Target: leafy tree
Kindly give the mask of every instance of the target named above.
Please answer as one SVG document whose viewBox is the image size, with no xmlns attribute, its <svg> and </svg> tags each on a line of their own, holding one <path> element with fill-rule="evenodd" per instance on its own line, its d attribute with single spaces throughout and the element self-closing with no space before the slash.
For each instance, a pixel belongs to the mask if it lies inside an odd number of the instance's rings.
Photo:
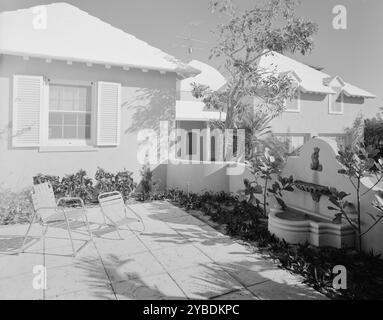
<svg viewBox="0 0 383 320">
<path fill-rule="evenodd" d="M 379 156 L 383 157 L 383 120 L 381 114 L 377 114 L 376 117 L 369 119 L 365 119 L 364 122 L 364 143 L 367 145 L 372 145 L 376 148 L 379 149 Z M 382 113 L 383 108 L 380 108 Z"/>
<path fill-rule="evenodd" d="M 212 2 L 211 7 L 213 11 L 228 17 L 228 21 L 218 26 L 218 43 L 212 50 L 210 58 L 222 59 L 224 63 L 225 75 L 228 83 L 224 88 L 218 91 L 213 91 L 207 86 L 194 84 L 193 93 L 195 97 L 201 98 L 208 107 L 226 112 L 225 128 L 235 128 L 242 124 L 243 119 L 248 114 L 248 110 L 254 103 L 252 97 L 256 96 L 259 98 L 256 107 L 256 112 L 260 111 L 268 113 L 271 119 L 285 109 L 285 100 L 293 97 L 295 92 L 291 78 L 286 74 L 276 74 L 258 67 L 258 60 L 264 55 L 273 51 L 281 53 L 292 53 L 299 52 L 303 54 L 311 51 L 313 47 L 313 35 L 317 30 L 316 24 L 305 20 L 295 15 L 296 0 L 271 0 L 263 5 L 257 5 L 250 10 L 239 11 L 232 0 Z"/>
<path fill-rule="evenodd" d="M 348 178 L 355 189 L 356 195 L 356 205 L 346 200 L 350 194 L 343 191 L 339 191 L 334 188 L 330 188 L 331 193 L 329 200 L 336 207 L 330 206 L 327 208 L 336 212 L 334 222 L 341 222 L 342 216 L 352 227 L 356 233 L 358 241 L 358 250 L 362 251 L 362 244 L 363 236 L 371 230 L 383 217 L 383 205 L 382 194 L 377 194 L 377 200 L 373 204 L 382 213 L 378 214 L 367 213 L 373 221 L 372 225 L 363 231 L 361 220 L 361 198 L 375 187 L 383 178 L 383 159 L 375 160 L 375 158 L 380 151 L 371 146 L 365 147 L 363 143 L 358 143 L 353 146 L 349 146 L 344 148 L 338 152 L 337 160 L 342 164 L 343 168 L 337 171 Z M 361 180 L 365 177 L 375 174 L 376 182 L 370 188 L 361 193 Z"/>
</svg>

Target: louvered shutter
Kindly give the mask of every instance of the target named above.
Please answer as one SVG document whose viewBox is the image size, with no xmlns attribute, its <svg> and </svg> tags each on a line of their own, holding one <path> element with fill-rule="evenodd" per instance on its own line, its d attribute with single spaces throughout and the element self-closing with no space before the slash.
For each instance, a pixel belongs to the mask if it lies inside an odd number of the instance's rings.
<svg viewBox="0 0 383 320">
<path fill-rule="evenodd" d="M 97 145 L 104 146 L 114 146 L 119 145 L 120 139 L 120 117 L 121 95 L 121 84 L 109 82 L 98 82 L 97 99 Z"/>
<path fill-rule="evenodd" d="M 43 77 L 39 76 L 35 76 L 15 75 L 13 81 L 13 111 L 12 140 L 12 145 L 15 147 L 34 147 L 39 146 L 40 136 L 41 111 L 43 102 Z"/>
</svg>

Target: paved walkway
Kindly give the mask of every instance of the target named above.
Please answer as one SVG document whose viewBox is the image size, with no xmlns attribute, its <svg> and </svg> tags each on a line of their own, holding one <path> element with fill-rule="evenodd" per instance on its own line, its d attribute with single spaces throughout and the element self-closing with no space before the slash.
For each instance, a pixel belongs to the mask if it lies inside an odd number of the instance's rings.
<svg viewBox="0 0 383 320">
<path fill-rule="evenodd" d="M 125 239 L 120 241 L 115 232 L 107 227 L 99 228 L 102 217 L 98 208 L 89 208 L 89 216 L 95 236 L 93 242 L 84 247 L 76 258 L 71 257 L 71 247 L 64 224 L 48 229 L 45 245 L 42 241 L 37 242 L 31 237 L 29 246 L 24 254 L 18 256 L 9 254 L 21 245 L 22 237 L 26 230 L 26 225 L 0 227 L 0 299 L 323 299 L 322 295 L 302 284 L 299 278 L 277 267 L 272 263 L 253 253 L 244 245 L 238 243 L 182 210 L 165 201 L 130 205 L 143 219 L 146 229 L 142 234 L 131 230 L 120 231 Z M 73 222 L 72 227 L 76 232 L 74 236 L 76 246 L 82 246 L 87 238 L 83 223 Z M 41 270 L 40 265 L 46 265 L 47 280 L 46 289 L 39 289 Z M 32 236 L 40 236 L 41 228 L 37 223 L 32 230 Z M 139 229 L 139 225 L 129 224 L 130 229 Z"/>
</svg>

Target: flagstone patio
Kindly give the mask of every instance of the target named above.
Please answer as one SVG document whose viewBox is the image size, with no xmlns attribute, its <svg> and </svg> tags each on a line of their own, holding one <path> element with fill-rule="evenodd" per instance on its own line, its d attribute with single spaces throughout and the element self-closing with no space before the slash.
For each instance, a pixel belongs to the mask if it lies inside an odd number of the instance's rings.
<svg viewBox="0 0 383 320">
<path fill-rule="evenodd" d="M 99 228 L 102 218 L 98 207 L 88 209 L 88 214 L 94 234 L 94 240 L 82 249 L 76 258 L 71 257 L 72 251 L 64 223 L 48 229 L 45 243 L 35 240 L 41 233 L 41 228 L 37 223 L 32 227 L 32 234 L 26 252 L 18 256 L 11 253 L 20 247 L 27 225 L 19 225 L 0 227 L 0 299 L 325 299 L 322 295 L 302 283 L 300 278 L 280 269 L 273 263 L 252 252 L 246 245 L 239 243 L 217 231 L 202 221 L 190 215 L 181 209 L 166 202 L 134 203 L 129 207 L 141 216 L 145 225 L 145 230 L 141 233 L 133 230 L 139 230 L 140 225 L 130 224 L 127 230 L 120 231 L 124 239 L 120 240 L 113 229 L 107 227 Z M 82 223 L 73 222 L 75 245 L 79 248 L 89 238 Z M 42 265 L 46 267 L 47 282 L 45 289 L 34 289 L 33 285 L 39 275 L 38 270 L 33 267 Z"/>
</svg>

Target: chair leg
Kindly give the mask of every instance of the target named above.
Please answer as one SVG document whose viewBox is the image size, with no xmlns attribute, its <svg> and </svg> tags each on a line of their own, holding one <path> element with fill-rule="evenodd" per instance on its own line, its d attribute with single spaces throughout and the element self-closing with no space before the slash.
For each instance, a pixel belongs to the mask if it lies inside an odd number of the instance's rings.
<svg viewBox="0 0 383 320">
<path fill-rule="evenodd" d="M 31 221 L 29 225 L 26 233 L 24 237 L 23 242 L 21 247 L 17 253 L 18 254 L 23 253 L 25 248 L 25 243 L 29 234 L 30 231 L 33 223 L 35 219 L 36 215 L 36 213 L 35 211 L 32 217 Z"/>
<path fill-rule="evenodd" d="M 70 224 L 66 214 L 65 215 L 65 211 L 63 209 L 63 214 L 65 218 L 67 226 L 67 228 L 69 236 L 71 243 L 73 253 L 73 257 L 76 257 L 76 253 L 72 237 L 71 233 Z"/>
<path fill-rule="evenodd" d="M 120 240 L 123 240 L 123 238 L 120 233 L 118 229 L 118 227 L 116 223 L 106 215 L 104 211 L 101 209 L 105 225 L 110 226 L 108 225 L 112 225 L 114 227 L 117 234 Z M 106 220 L 107 218 L 111 223 L 112 224 L 108 224 Z"/>
</svg>

